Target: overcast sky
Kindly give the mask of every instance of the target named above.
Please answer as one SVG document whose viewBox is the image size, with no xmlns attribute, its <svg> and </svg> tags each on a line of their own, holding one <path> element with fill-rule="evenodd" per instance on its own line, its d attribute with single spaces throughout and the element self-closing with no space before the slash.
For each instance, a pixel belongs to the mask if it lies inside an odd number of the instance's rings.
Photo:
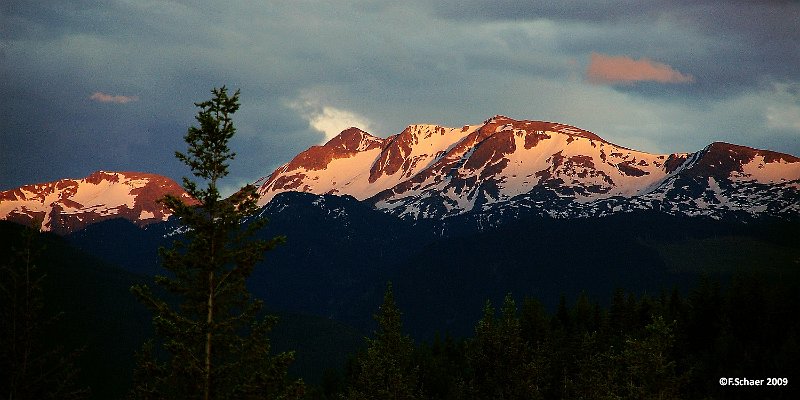
<svg viewBox="0 0 800 400">
<path fill-rule="evenodd" d="M 238 132 L 231 146 L 239 153 L 225 182 L 228 189 L 262 177 L 310 146 L 321 143 L 351 125 L 384 138 L 412 123 L 433 123 L 451 127 L 479 123 L 497 113 L 520 119 L 558 121 L 587 129 L 616 144 L 654 153 L 693 152 L 717 140 L 800 155 L 800 4 L 796 1 L 551 1 L 467 0 L 431 1 L 315 1 L 105 0 L 101 1 L 5 0 L 0 5 L 0 191 L 33 182 L 83 177 L 97 170 L 145 171 L 163 174 L 178 180 L 190 172 L 172 154 L 185 148 L 183 137 L 197 110 L 192 103 L 209 99 L 212 87 L 241 88 L 241 109 L 234 117 Z"/>
</svg>

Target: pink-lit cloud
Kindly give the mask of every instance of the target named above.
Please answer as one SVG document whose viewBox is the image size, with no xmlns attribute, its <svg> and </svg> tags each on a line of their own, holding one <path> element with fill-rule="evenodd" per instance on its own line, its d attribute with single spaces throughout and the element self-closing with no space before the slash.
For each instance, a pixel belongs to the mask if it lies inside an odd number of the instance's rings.
<svg viewBox="0 0 800 400">
<path fill-rule="evenodd" d="M 130 102 L 134 102 L 139 100 L 138 96 L 113 95 L 97 91 L 88 98 L 91 100 L 103 103 L 108 103 L 125 104 Z"/>
<path fill-rule="evenodd" d="M 693 76 L 676 70 L 669 65 L 653 61 L 647 58 L 635 59 L 625 56 L 611 56 L 592 52 L 589 65 L 586 71 L 586 78 L 589 82 L 597 84 L 622 84 L 629 85 L 634 83 L 647 81 L 663 83 L 690 83 L 695 81 Z"/>
</svg>

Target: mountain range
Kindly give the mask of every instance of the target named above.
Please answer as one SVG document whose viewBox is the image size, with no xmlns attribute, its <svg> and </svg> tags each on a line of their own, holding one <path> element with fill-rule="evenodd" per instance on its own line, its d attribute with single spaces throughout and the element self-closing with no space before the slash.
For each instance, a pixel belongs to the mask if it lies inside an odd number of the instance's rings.
<svg viewBox="0 0 800 400">
<path fill-rule="evenodd" d="M 323 145 L 311 147 L 257 182 L 260 206 L 269 203 L 277 194 L 290 191 L 351 196 L 378 210 L 410 221 L 454 221 L 467 219 L 481 229 L 528 216 L 542 216 L 558 218 L 598 217 L 625 212 L 652 210 L 672 215 L 703 216 L 715 219 L 778 218 L 792 220 L 800 219 L 800 157 L 716 141 L 695 153 L 651 154 L 611 143 L 591 132 L 561 123 L 519 120 L 497 115 L 479 124 L 453 128 L 430 125 L 411 125 L 400 133 L 382 139 L 356 128 L 347 129 Z M 68 234 L 95 222 L 120 217 L 142 226 L 168 219 L 170 213 L 154 200 L 168 193 L 189 199 L 183 189 L 170 179 L 155 174 L 99 171 L 85 178 L 30 185 L 0 193 L 0 218 L 23 223 L 41 219 L 43 229 Z"/>
<path fill-rule="evenodd" d="M 326 368 L 339 368 L 375 325 L 372 316 L 380 303 L 387 282 L 391 280 L 406 331 L 419 340 L 431 339 L 438 333 L 469 337 L 487 300 L 499 305 L 509 292 L 518 300 L 533 296 L 551 310 L 581 294 L 606 305 L 616 288 L 657 297 L 674 288 L 685 292 L 703 275 L 725 280 L 737 273 L 762 274 L 779 281 L 800 282 L 800 159 L 792 155 L 717 142 L 693 153 L 651 154 L 615 145 L 586 130 L 559 123 L 514 120 L 497 115 L 480 124 L 454 128 L 417 124 L 384 139 L 352 127 L 322 145 L 311 147 L 257 182 L 261 215 L 270 221 L 257 237 L 266 239 L 285 234 L 288 242 L 267 253 L 248 281 L 250 292 L 283 318 L 276 331 L 278 349 L 298 349 L 297 373 L 319 383 Z M 152 282 L 152 275 L 163 274 L 157 249 L 181 238 L 177 223 L 157 199 L 168 193 L 193 202 L 176 181 L 151 173 L 98 171 L 85 178 L 28 185 L 0 193 L 0 219 L 27 225 L 40 223 L 47 242 L 56 302 L 70 310 L 97 309 L 89 320 L 75 320 L 79 339 L 92 332 L 97 344 L 98 382 L 119 374 L 146 335 L 148 315 L 126 290 L 134 282 Z M 0 229 L 6 248 L 14 248 L 22 227 L 2 221 Z M 108 357 L 128 360 L 114 372 L 105 368 Z M 124 305 L 124 312 L 108 312 L 109 305 Z"/>
<path fill-rule="evenodd" d="M 800 214 L 800 159 L 791 155 L 717 142 L 695 153 L 651 154 L 615 145 L 588 131 L 564 124 L 538 121 L 519 121 L 497 115 L 479 125 L 450 128 L 431 125 L 412 125 L 399 134 L 382 139 L 352 127 L 322 146 L 312 147 L 258 182 L 262 205 L 267 203 L 275 194 L 286 191 L 352 195 L 380 210 L 407 219 L 441 219 L 464 214 L 524 213 L 561 217 L 590 217 L 634 210 L 659 210 L 670 214 L 701 215 L 718 218 L 733 214 L 795 218 Z"/>
</svg>

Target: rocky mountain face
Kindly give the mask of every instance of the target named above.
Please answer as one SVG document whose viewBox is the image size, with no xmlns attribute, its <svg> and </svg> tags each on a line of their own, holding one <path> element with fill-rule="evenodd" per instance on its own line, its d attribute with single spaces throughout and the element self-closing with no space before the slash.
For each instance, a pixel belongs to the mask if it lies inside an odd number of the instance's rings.
<svg viewBox="0 0 800 400">
<path fill-rule="evenodd" d="M 412 125 L 399 134 L 382 139 L 355 128 L 346 130 L 323 146 L 313 146 L 257 183 L 262 204 L 268 203 L 278 192 L 295 191 L 323 194 L 350 195 L 388 213 L 407 219 L 441 219 L 466 215 L 489 224 L 508 217 L 535 215 L 565 218 L 602 216 L 637 210 L 655 210 L 675 215 L 706 216 L 717 219 L 730 216 L 745 217 L 767 216 L 794 219 L 800 218 L 800 157 L 724 143 L 714 143 L 695 153 L 651 154 L 613 144 L 592 133 L 569 125 L 538 121 L 519 121 L 496 115 L 480 125 L 451 128 L 429 125 Z"/>
<path fill-rule="evenodd" d="M 188 202 L 193 201 L 179 184 L 168 178 L 150 173 L 130 172 L 113 172 L 99 171 L 81 179 L 63 179 L 58 181 L 24 186 L 8 191 L 0 192 L 0 219 L 7 220 L 28 225 L 40 220 L 43 231 L 51 231 L 61 234 L 73 232 L 100 221 L 117 218 L 123 218 L 141 226 L 156 222 L 164 221 L 172 214 L 157 200 L 166 194 L 170 194 L 181 197 Z"/>
</svg>

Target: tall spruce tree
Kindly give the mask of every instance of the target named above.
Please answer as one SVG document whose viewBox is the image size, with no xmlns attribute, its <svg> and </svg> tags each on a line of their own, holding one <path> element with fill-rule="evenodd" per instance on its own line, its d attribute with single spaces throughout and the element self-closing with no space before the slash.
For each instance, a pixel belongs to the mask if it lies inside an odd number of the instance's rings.
<svg viewBox="0 0 800 400">
<path fill-rule="evenodd" d="M 289 382 L 285 371 L 294 358 L 292 353 L 270 354 L 270 343 L 267 335 L 276 321 L 275 317 L 259 317 L 263 302 L 251 299 L 245 282 L 266 251 L 283 241 L 282 236 L 267 241 L 253 237 L 266 221 L 257 217 L 257 194 L 254 186 L 248 185 L 226 199 L 221 198 L 218 187 L 219 180 L 228 174 L 229 161 L 236 157 L 227 144 L 236 132 L 231 117 L 239 108 L 239 90 L 230 97 L 224 87 L 212 90 L 212 100 L 194 104 L 201 109 L 196 116 L 199 127 L 191 126 L 185 137 L 188 147 L 188 153 L 176 152 L 176 157 L 189 166 L 193 174 L 207 185 L 201 189 L 194 181 L 184 178 L 184 187 L 197 202 L 188 203 L 175 196 L 167 195 L 161 201 L 177 218 L 183 229 L 183 238 L 175 241 L 171 249 L 160 251 L 168 275 L 155 277 L 155 282 L 166 294 L 158 296 L 145 285 L 132 286 L 131 292 L 152 311 L 156 338 L 146 343 L 139 356 L 134 376 L 133 398 L 226 399 L 274 398 L 285 399 L 301 397 L 304 388 L 302 381 Z"/>
<path fill-rule="evenodd" d="M 671 355 L 674 344 L 674 330 L 675 322 L 667 323 L 662 316 L 655 316 L 650 324 L 646 325 L 644 334 L 637 338 L 631 337 L 627 338 L 619 358 L 624 369 L 623 380 L 620 384 L 620 390 L 626 398 L 667 400 L 680 398 L 679 394 L 684 382 L 684 377 L 676 373 L 676 363 Z"/>
<path fill-rule="evenodd" d="M 412 400 L 418 398 L 417 386 L 418 378 L 418 369 L 413 363 L 413 357 L 414 346 L 410 337 L 402 333 L 401 314 L 394 300 L 391 282 L 386 287 L 383 303 L 378 314 L 374 316 L 379 326 L 374 339 L 367 339 L 368 348 L 358 361 L 356 376 L 349 389 L 346 398 L 350 400 Z"/>
<path fill-rule="evenodd" d="M 469 342 L 467 355 L 471 373 L 466 384 L 466 399 L 534 399 L 541 398 L 539 384 L 540 366 L 532 358 L 527 344 L 523 341 L 515 301 L 509 292 L 505 298 L 499 319 L 495 316 L 496 310 L 488 299 L 483 310 L 483 317 L 476 326 L 474 338 Z"/>
</svg>

